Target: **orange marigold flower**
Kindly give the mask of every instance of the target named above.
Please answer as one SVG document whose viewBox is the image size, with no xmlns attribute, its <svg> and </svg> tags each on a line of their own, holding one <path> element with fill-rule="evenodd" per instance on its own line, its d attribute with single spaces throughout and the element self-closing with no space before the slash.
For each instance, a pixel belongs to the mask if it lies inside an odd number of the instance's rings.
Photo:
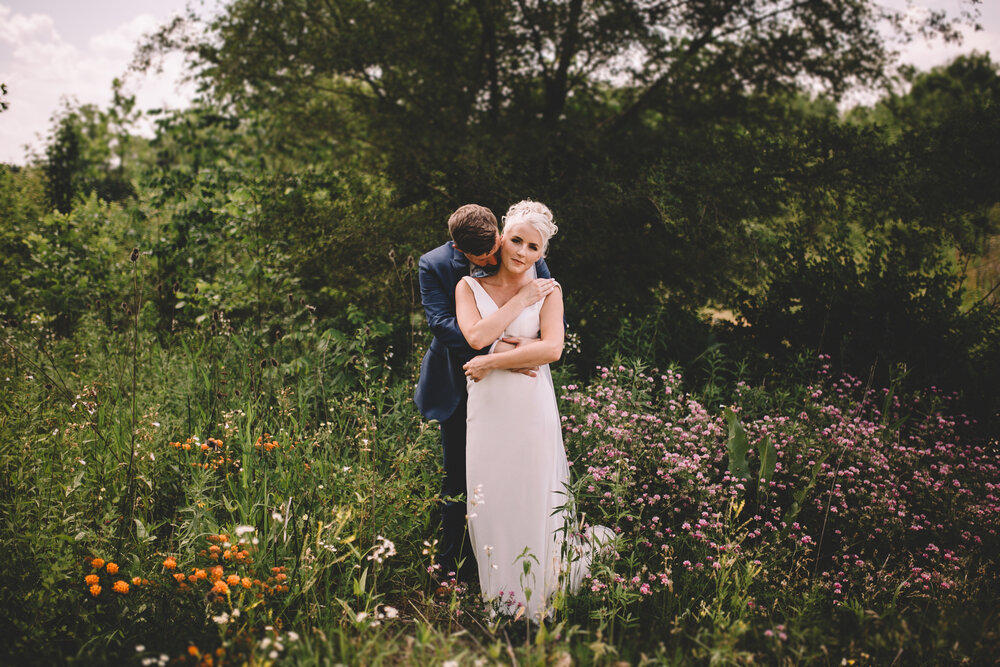
<svg viewBox="0 0 1000 667">
<path fill-rule="evenodd" d="M 185 450 L 189 450 L 191 449 L 191 445 L 188 443 L 184 443 L 181 447 Z"/>
<path fill-rule="evenodd" d="M 197 579 L 207 579 L 207 572 L 203 569 L 194 568 L 194 577 Z"/>
<path fill-rule="evenodd" d="M 90 594 L 94 597 L 98 597 L 102 590 L 100 585 L 92 584 L 89 589 Z"/>
<path fill-rule="evenodd" d="M 190 655 L 193 656 L 198 656 L 200 653 L 198 649 L 195 645 L 190 645 L 187 650 Z"/>
<path fill-rule="evenodd" d="M 209 551 L 213 553 L 217 553 L 222 549 L 216 544 L 214 544 L 209 547 Z"/>
<path fill-rule="evenodd" d="M 125 581 L 119 580 L 114 583 L 113 588 L 114 591 L 121 594 L 127 594 L 129 591 L 129 585 Z"/>
<path fill-rule="evenodd" d="M 169 570 L 174 570 L 177 566 L 177 561 L 172 557 L 167 557 L 163 562 L 163 567 Z"/>
<path fill-rule="evenodd" d="M 211 579 L 214 581 L 218 581 L 223 577 L 224 571 L 223 566 L 216 566 L 211 569 Z"/>
<path fill-rule="evenodd" d="M 209 445 L 207 443 L 203 443 L 200 448 L 202 451 L 206 451 L 209 449 Z"/>
<path fill-rule="evenodd" d="M 142 584 L 142 580 L 140 576 L 136 576 L 132 578 L 132 585 L 136 586 L 140 586 Z"/>
<path fill-rule="evenodd" d="M 94 574 L 90 574 L 85 577 L 85 581 L 88 586 L 91 586 L 95 584 L 99 583 L 99 579 L 98 575 Z"/>
<path fill-rule="evenodd" d="M 229 589 L 226 583 L 220 580 L 215 582 L 215 583 L 211 590 L 216 593 L 224 595 L 229 593 Z"/>
<path fill-rule="evenodd" d="M 247 577 L 243 577 L 240 581 L 241 584 L 244 588 L 249 589 L 252 585 L 253 583 L 251 579 Z"/>
<path fill-rule="evenodd" d="M 230 574 L 226 579 L 226 583 L 230 586 L 235 586 L 239 585 L 241 580 L 238 574 Z"/>
<path fill-rule="evenodd" d="M 284 573 L 278 573 L 276 577 L 276 578 L 278 582 L 282 582 L 286 580 L 288 576 Z"/>
<path fill-rule="evenodd" d="M 93 558 L 91 562 L 91 566 L 96 569 L 100 569 L 104 565 L 105 561 L 100 558 Z"/>
<path fill-rule="evenodd" d="M 186 576 L 181 573 L 175 573 L 173 576 L 175 580 L 179 583 L 183 583 L 185 577 Z"/>
<path fill-rule="evenodd" d="M 118 573 L 119 568 L 117 564 L 113 562 L 108 562 L 106 566 L 106 570 L 108 573 L 113 575 Z"/>
</svg>

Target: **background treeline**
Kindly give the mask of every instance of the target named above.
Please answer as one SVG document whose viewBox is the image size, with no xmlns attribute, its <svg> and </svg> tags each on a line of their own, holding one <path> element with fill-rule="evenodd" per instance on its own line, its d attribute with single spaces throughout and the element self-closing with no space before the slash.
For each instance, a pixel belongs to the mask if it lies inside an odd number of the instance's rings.
<svg viewBox="0 0 1000 667">
<path fill-rule="evenodd" d="M 150 68 L 168 50 L 185 50 L 204 94 L 190 110 L 149 113 L 157 128 L 152 140 L 135 135 L 141 115 L 118 83 L 110 108 L 67 107 L 55 116 L 45 150 L 28 167 L 0 167 L 0 302 L 9 327 L 39 317 L 61 335 L 71 334 L 90 311 L 112 326 L 124 313 L 121 263 L 134 245 L 152 257 L 145 283 L 148 323 L 159 333 L 226 322 L 253 325 L 267 342 L 283 335 L 280 318 L 308 307 L 314 316 L 337 323 L 354 310 L 392 325 L 400 350 L 424 341 L 414 259 L 445 239 L 445 217 L 458 205 L 475 200 L 501 214 L 511 202 L 528 196 L 552 207 L 562 228 L 552 243 L 550 265 L 566 288 L 571 328 L 580 337 L 579 369 L 622 352 L 701 373 L 719 350 L 755 378 L 779 377 L 801 355 L 830 354 L 836 368 L 866 377 L 963 391 L 969 409 L 986 423 L 997 419 L 1000 331 L 996 234 L 1000 226 L 1000 76 L 988 55 L 971 54 L 930 72 L 905 71 L 876 105 L 840 112 L 836 101 L 852 86 L 886 84 L 887 49 L 873 28 L 881 17 L 868 2 L 483 2 L 297 2 L 233 2 L 207 23 L 192 15 L 164 27 L 137 51 L 136 68 Z M 955 25 L 937 20 L 919 28 L 954 36 Z"/>
</svg>

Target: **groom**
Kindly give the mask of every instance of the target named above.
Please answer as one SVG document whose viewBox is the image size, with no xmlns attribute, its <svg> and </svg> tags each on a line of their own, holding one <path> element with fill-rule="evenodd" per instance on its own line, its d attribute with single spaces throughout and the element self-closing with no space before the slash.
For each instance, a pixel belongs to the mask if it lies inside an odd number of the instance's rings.
<svg viewBox="0 0 1000 667">
<path fill-rule="evenodd" d="M 446 498 L 464 497 L 466 493 L 466 414 L 467 402 L 466 381 L 463 366 L 471 357 L 484 352 L 469 347 L 456 321 L 455 290 L 462 277 L 488 275 L 498 268 L 501 241 L 496 218 L 488 208 L 473 203 L 458 208 L 447 221 L 452 240 L 425 254 L 419 259 L 419 280 L 422 302 L 428 324 L 434 337 L 423 359 L 414 399 L 421 415 L 440 423 L 444 470 L 442 496 Z M 466 502 L 453 500 L 445 502 L 441 515 L 442 528 L 437 561 L 445 578 L 453 571 L 461 582 L 475 579 L 477 568 L 474 554 L 462 550 L 466 542 Z M 521 289 L 539 292 L 535 301 L 550 287 L 533 280 Z M 544 260 L 539 260 L 534 266 L 537 278 L 552 278 Z"/>
</svg>

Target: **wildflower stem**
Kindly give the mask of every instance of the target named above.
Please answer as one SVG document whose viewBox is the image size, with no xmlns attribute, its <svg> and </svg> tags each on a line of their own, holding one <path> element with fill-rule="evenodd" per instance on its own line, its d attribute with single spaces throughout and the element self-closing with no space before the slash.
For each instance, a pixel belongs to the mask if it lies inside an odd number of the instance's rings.
<svg viewBox="0 0 1000 667">
<path fill-rule="evenodd" d="M 133 318 L 133 341 L 131 360 L 130 430 L 129 437 L 130 456 L 126 476 L 126 488 L 122 501 L 123 505 L 121 514 L 123 519 L 122 531 L 130 530 L 134 524 L 135 494 L 136 490 L 135 479 L 135 462 L 137 419 L 136 415 L 137 407 L 137 380 L 138 358 L 139 316 L 141 305 L 141 294 L 138 278 L 138 248 L 131 252 L 134 306 L 132 314 Z"/>
</svg>

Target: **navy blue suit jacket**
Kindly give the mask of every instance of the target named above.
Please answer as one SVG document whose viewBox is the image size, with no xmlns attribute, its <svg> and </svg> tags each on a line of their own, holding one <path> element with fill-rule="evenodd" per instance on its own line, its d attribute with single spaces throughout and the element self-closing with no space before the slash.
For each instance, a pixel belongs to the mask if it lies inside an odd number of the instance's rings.
<svg viewBox="0 0 1000 667">
<path fill-rule="evenodd" d="M 428 324 L 434 337 L 423 359 L 414 399 L 421 414 L 428 419 L 443 421 L 449 418 L 462 401 L 466 400 L 466 380 L 463 367 L 468 360 L 485 351 L 477 351 L 469 347 L 456 321 L 455 290 L 462 277 L 469 275 L 469 261 L 450 241 L 420 257 L 419 263 L 419 280 L 422 302 Z M 544 261 L 540 259 L 535 265 L 537 278 L 551 278 L 550 272 Z"/>
</svg>

